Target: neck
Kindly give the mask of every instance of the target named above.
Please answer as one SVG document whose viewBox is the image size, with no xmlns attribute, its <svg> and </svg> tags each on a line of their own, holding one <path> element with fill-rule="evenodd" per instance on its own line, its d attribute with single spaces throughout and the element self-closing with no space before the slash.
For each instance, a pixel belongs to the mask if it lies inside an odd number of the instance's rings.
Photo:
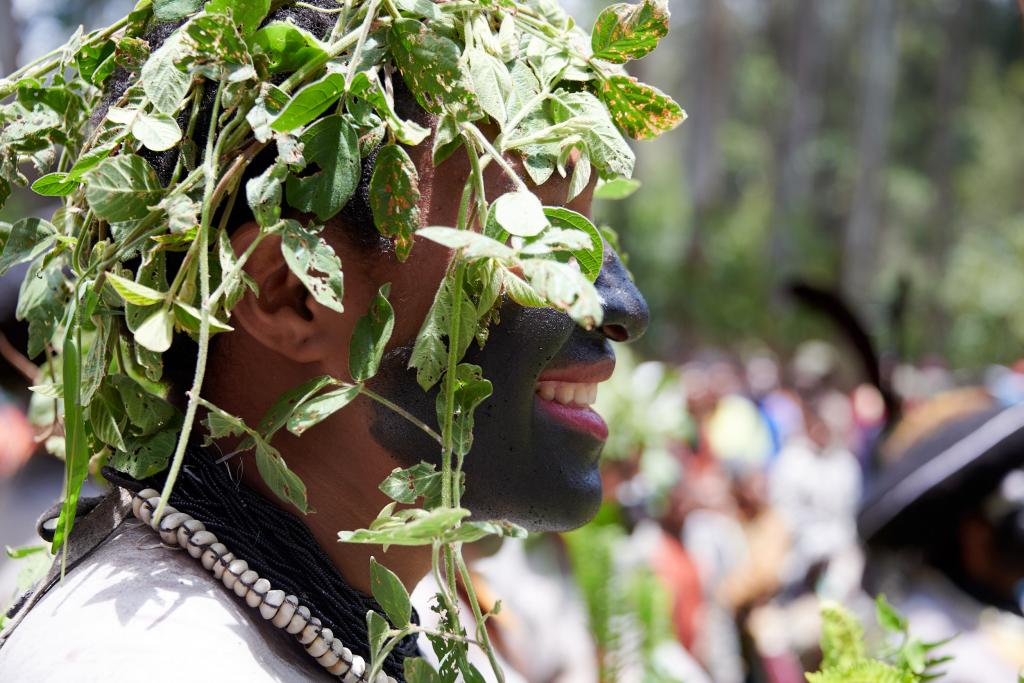
<svg viewBox="0 0 1024 683">
<path fill-rule="evenodd" d="M 431 569 L 430 547 L 390 547 L 386 554 L 380 545 L 343 544 L 338 541 L 338 531 L 366 528 L 390 501 L 377 487 L 397 464 L 369 434 L 370 407 L 364 397 L 343 409 L 348 418 L 341 429 L 334 428 L 330 419 L 299 438 L 282 429 L 272 440 L 290 469 L 305 483 L 310 507 L 315 511 L 304 516 L 273 493 L 262 480 L 248 453 L 243 455 L 243 481 L 274 504 L 297 514 L 349 585 L 371 595 L 369 561 L 372 556 L 396 574 L 410 591 Z M 231 355 L 232 363 L 225 357 L 217 366 L 262 367 L 267 371 L 212 376 L 204 392 L 215 405 L 253 425 L 257 424 L 275 398 L 308 378 L 322 373 L 298 366 L 278 357 L 253 361 L 248 355 L 252 351 L 243 340 L 231 340 L 232 344 L 218 349 L 222 355 Z M 223 443 L 222 450 L 229 453 L 233 444 Z"/>
</svg>

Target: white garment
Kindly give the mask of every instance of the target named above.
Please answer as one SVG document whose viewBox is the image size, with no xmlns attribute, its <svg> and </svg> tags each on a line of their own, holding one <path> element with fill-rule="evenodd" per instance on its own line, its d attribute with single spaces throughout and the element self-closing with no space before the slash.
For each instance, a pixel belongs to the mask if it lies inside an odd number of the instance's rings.
<svg viewBox="0 0 1024 683">
<path fill-rule="evenodd" d="M 136 683 L 142 679 L 148 683 L 192 681 L 243 682 L 333 680 L 292 639 L 262 619 L 183 550 L 163 547 L 156 533 L 132 519 L 119 527 L 59 584 L 52 588 L 26 616 L 0 652 L 0 681 L 23 683 Z"/>
</svg>

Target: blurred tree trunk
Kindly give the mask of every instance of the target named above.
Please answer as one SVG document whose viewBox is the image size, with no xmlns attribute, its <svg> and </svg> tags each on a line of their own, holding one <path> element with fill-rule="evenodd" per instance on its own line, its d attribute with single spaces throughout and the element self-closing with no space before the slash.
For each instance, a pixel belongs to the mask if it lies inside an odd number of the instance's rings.
<svg viewBox="0 0 1024 683">
<path fill-rule="evenodd" d="M 776 134 L 773 214 L 770 253 L 772 271 L 783 277 L 790 276 L 798 254 L 794 253 L 794 223 L 808 212 L 815 168 L 811 145 L 818 136 L 822 117 L 822 93 L 827 53 L 827 39 L 820 17 L 818 0 L 797 0 L 779 5 L 784 11 L 780 61 L 789 87 L 786 98 L 787 106 Z"/>
<path fill-rule="evenodd" d="M 733 38 L 730 28 L 730 17 L 723 0 L 697 0 L 693 25 L 691 31 L 692 51 L 688 59 L 687 92 L 688 129 L 685 156 L 686 175 L 694 214 L 692 233 L 687 248 L 686 263 L 699 263 L 702 259 L 701 243 L 707 214 L 715 206 L 721 193 L 723 164 L 718 134 L 721 123 L 727 118 L 731 88 L 731 71 L 733 59 Z"/>
<path fill-rule="evenodd" d="M 877 257 L 882 216 L 884 175 L 887 157 L 889 127 L 892 110 L 897 61 L 894 42 L 895 24 L 893 0 L 868 0 L 861 47 L 863 69 L 859 91 L 860 125 L 858 136 L 858 173 L 849 219 L 845 229 L 842 269 L 842 288 L 847 298 L 862 315 L 873 291 L 873 279 L 877 272 Z"/>
<path fill-rule="evenodd" d="M 957 0 L 953 6 L 946 9 L 942 32 L 944 41 L 942 56 L 937 62 L 937 81 L 934 99 L 934 129 L 928 162 L 928 171 L 933 183 L 935 198 L 928 220 L 926 245 L 928 252 L 930 273 L 936 283 L 944 274 L 949 250 L 955 242 L 954 227 L 957 215 L 954 181 L 957 169 L 958 120 L 965 91 L 969 62 L 969 42 L 972 14 L 969 0 Z M 928 322 L 929 329 L 946 329 L 947 315 L 940 302 L 932 299 L 929 303 Z"/>
<path fill-rule="evenodd" d="M 0 76 L 12 73 L 17 68 L 20 49 L 20 37 L 13 11 L 13 5 L 12 0 L 0 0 Z"/>
</svg>

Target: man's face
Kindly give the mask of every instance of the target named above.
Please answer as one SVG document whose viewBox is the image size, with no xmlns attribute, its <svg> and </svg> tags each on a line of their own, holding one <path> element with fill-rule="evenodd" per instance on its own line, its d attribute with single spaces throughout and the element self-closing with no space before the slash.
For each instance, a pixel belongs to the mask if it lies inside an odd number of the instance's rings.
<svg viewBox="0 0 1024 683">
<path fill-rule="evenodd" d="M 466 493 L 463 502 L 477 517 L 509 519 L 535 530 L 571 529 L 584 523 L 596 512 L 602 494 L 597 461 L 608 432 L 604 422 L 591 408 L 598 383 L 610 377 L 615 359 L 610 342 L 636 338 L 647 327 L 648 309 L 617 256 L 607 245 L 603 268 L 595 284 L 604 306 L 604 327 L 588 331 L 577 326 L 565 313 L 546 308 L 524 308 L 506 299 L 500 307 L 500 323 L 492 327 L 485 347 L 472 345 L 464 361 L 478 365 L 493 385 L 493 395 L 476 410 L 473 448 L 465 459 Z M 438 387 L 424 393 L 407 367 L 414 340 L 452 256 L 449 250 L 419 239 L 408 262 L 399 265 L 388 255 L 376 257 L 350 252 L 341 254 L 346 276 L 346 316 L 354 319 L 363 314 L 370 297 L 383 282 L 392 282 L 390 301 L 395 309 L 396 327 L 379 375 L 372 381 L 375 390 L 430 425 L 435 425 Z M 320 427 L 335 430 L 339 444 L 360 449 L 361 458 L 383 449 L 387 461 L 381 471 L 425 461 L 440 464 L 439 445 L 404 418 L 379 405 L 360 402 L 355 411 L 346 409 Z M 421 176 L 423 224 L 453 226 L 469 164 L 463 152 L 434 168 L 430 167 L 428 142 L 411 151 Z M 565 205 L 569 181 L 556 173 L 546 185 L 533 189 L 546 205 Z M 512 188 L 511 181 L 493 163 L 485 171 L 486 198 L 491 201 Z M 590 212 L 592 185 L 566 206 L 587 216 Z M 335 365 L 339 375 L 347 368 L 346 345 L 340 345 Z M 363 433 L 374 443 L 360 445 Z"/>
</svg>

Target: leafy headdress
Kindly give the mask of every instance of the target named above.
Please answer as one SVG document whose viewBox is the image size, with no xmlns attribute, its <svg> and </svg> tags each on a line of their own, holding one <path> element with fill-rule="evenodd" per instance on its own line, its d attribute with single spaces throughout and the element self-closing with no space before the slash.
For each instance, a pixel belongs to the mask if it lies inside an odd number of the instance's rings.
<svg viewBox="0 0 1024 683">
<path fill-rule="evenodd" d="M 320 230 L 347 205 L 360 182 L 363 159 L 374 158 L 368 196 L 374 224 L 404 261 L 420 238 L 453 248 L 454 257 L 416 340 L 410 363 L 425 390 L 441 383 L 437 426 L 412 419 L 439 443 L 442 466 L 397 470 L 380 487 L 397 502 L 422 506 L 384 510 L 369 529 L 342 533 L 342 541 L 433 546 L 445 617 L 435 641 L 444 665 L 471 680 L 455 603 L 455 581 L 461 575 L 482 624 L 458 545 L 494 533 L 518 533 L 512 525 L 471 521 L 460 505 L 462 460 L 471 447 L 473 410 L 492 390 L 478 367 L 460 362 L 471 342 L 484 343 L 495 308 L 504 295 L 525 306 L 555 306 L 587 328 L 600 324 L 602 310 L 593 283 L 602 264 L 604 238 L 586 217 L 565 208 L 544 206 L 502 156 L 519 153 L 528 178 L 538 186 L 573 163 L 567 201 L 583 190 L 595 173 L 614 195 L 633 171 L 634 156 L 624 137 L 650 139 L 679 124 L 685 114 L 667 95 L 626 75 L 622 64 L 647 55 L 669 29 L 665 0 L 611 5 L 600 14 L 589 36 L 549 0 L 344 0 L 310 3 L 269 0 L 142 0 L 128 16 L 102 31 L 76 33 L 66 44 L 0 82 L 0 208 L 29 166 L 41 174 L 31 189 L 63 202 L 50 219 L 28 218 L 1 226 L 0 274 L 28 262 L 16 315 L 29 323 L 29 356 L 45 358 L 35 398 L 53 405 L 54 447 L 66 461 L 65 499 L 52 548 L 56 553 L 71 532 L 78 495 L 92 463 L 102 461 L 138 479 L 167 470 L 162 502 L 174 485 L 200 407 L 205 409 L 207 437 L 238 436 L 272 491 L 302 511 L 308 511 L 305 488 L 270 442 L 280 428 L 298 435 L 362 395 L 401 411 L 364 385 L 376 372 L 395 321 L 385 285 L 359 322 L 350 344 L 350 382 L 321 376 L 283 395 L 258 425 L 248 425 L 203 399 L 203 381 L 211 336 L 229 331 L 230 311 L 250 286 L 243 268 L 254 247 L 270 234 L 280 236 L 283 259 L 320 304 L 343 311 L 342 265 Z M 399 114 L 394 95 L 399 77 L 421 108 L 434 116 L 433 164 L 464 147 L 470 167 L 456 225 L 420 227 L 417 169 L 406 150 L 427 140 L 431 130 Z M 373 563 L 375 594 L 391 620 L 368 614 L 375 668 L 396 640 L 409 633 L 408 595 L 389 571 Z M 196 365 L 183 415 L 168 399 L 162 360 L 177 333 L 188 333 L 197 344 Z M 245 202 L 260 229 L 252 248 L 236 255 L 228 241 L 233 209 Z M 288 4 L 329 17 L 329 30 L 320 37 L 274 14 Z M 496 198 L 485 194 L 482 170 L 491 163 L 506 172 L 516 188 Z M 435 680 L 417 664 L 409 665 L 410 680 Z M 160 176 L 150 162 L 158 155 L 173 160 Z M 484 123 L 496 125 L 497 136 L 483 134 Z M 486 628 L 476 634 L 488 652 Z"/>
</svg>

